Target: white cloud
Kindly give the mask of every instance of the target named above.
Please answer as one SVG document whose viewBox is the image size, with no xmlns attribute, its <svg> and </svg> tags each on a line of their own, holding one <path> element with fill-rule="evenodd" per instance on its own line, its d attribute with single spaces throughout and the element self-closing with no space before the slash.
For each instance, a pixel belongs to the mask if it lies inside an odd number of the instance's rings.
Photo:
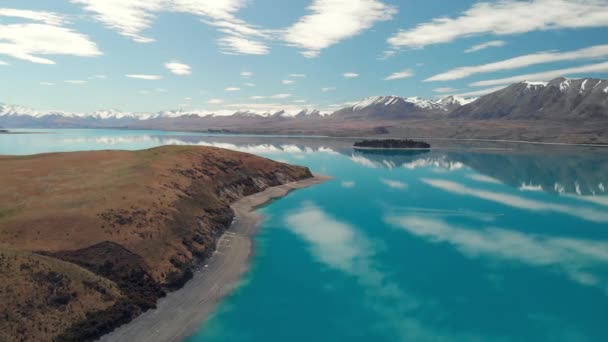
<svg viewBox="0 0 608 342">
<path fill-rule="evenodd" d="M 282 80 L 281 83 L 285 85 L 293 84 L 295 82 L 292 80 Z"/>
<path fill-rule="evenodd" d="M 320 91 L 325 92 L 331 92 L 336 90 L 336 87 L 325 87 L 320 89 L 322 90 Z"/>
<path fill-rule="evenodd" d="M 562 76 L 570 76 L 584 74 L 586 75 L 590 73 L 601 73 L 608 72 L 608 62 L 601 63 L 562 69 L 541 72 L 528 74 L 520 75 L 499 79 L 479 81 L 471 84 L 471 86 L 491 86 L 501 84 L 510 84 L 527 80 L 542 81 L 548 80 Z"/>
<path fill-rule="evenodd" d="M 178 61 L 173 61 L 165 64 L 165 66 L 168 70 L 174 74 L 182 76 L 189 75 L 193 74 L 192 73 L 191 66 L 182 63 Z"/>
<path fill-rule="evenodd" d="M 494 87 L 487 88 L 473 91 L 466 92 L 455 94 L 453 94 L 453 96 L 466 98 L 469 97 L 474 97 L 486 95 L 497 91 L 505 88 L 509 85 L 501 85 Z"/>
<path fill-rule="evenodd" d="M 251 37 L 266 38 L 268 34 L 234 16 L 248 2 L 244 0 L 216 0 L 212 1 L 204 0 L 76 0 L 70 0 L 71 2 L 82 5 L 88 11 L 94 13 L 94 18 L 108 27 L 137 42 L 146 43 L 154 41 L 154 39 L 143 35 L 143 32 L 151 26 L 157 14 L 163 12 L 170 12 L 187 13 L 201 17 L 202 22 L 215 27 L 222 33 L 227 35 L 217 40 L 223 52 L 231 54 L 263 54 L 268 53 L 268 47 L 261 42 L 252 40 Z"/>
<path fill-rule="evenodd" d="M 222 49 L 221 49 L 223 53 L 228 54 L 243 54 L 260 55 L 264 55 L 270 53 L 269 47 L 264 43 L 259 41 L 253 40 L 247 38 L 235 36 L 227 36 L 218 39 L 218 43 Z"/>
<path fill-rule="evenodd" d="M 286 42 L 303 50 L 302 54 L 306 57 L 316 57 L 320 51 L 341 41 L 359 34 L 368 29 L 378 22 L 390 20 L 397 11 L 394 7 L 385 4 L 377 0 L 315 0 L 308 8 L 310 13 L 302 17 L 293 25 L 285 30 L 283 38 Z"/>
<path fill-rule="evenodd" d="M 419 48 L 434 44 L 448 43 L 461 38 L 485 34 L 504 35 L 519 34 L 529 32 L 569 28 L 608 27 L 608 0 L 534 0 L 526 1 L 504 0 L 496 2 L 478 2 L 459 16 L 455 18 L 441 17 L 419 25 L 412 29 L 400 31 L 387 40 L 393 48 L 407 47 L 412 48 Z"/>
<path fill-rule="evenodd" d="M 278 94 L 271 96 L 271 98 L 276 99 L 284 99 L 288 98 L 292 96 L 291 94 Z"/>
<path fill-rule="evenodd" d="M 449 87 L 439 87 L 441 88 L 437 88 L 433 89 L 433 92 L 440 93 L 447 93 L 456 91 L 456 89 Z"/>
<path fill-rule="evenodd" d="M 224 100 L 220 99 L 211 99 L 206 102 L 209 104 L 220 104 L 224 103 Z"/>
<path fill-rule="evenodd" d="M 408 78 L 413 76 L 415 74 L 414 73 L 411 69 L 407 69 L 399 72 L 396 72 L 386 77 L 384 80 L 394 80 Z"/>
<path fill-rule="evenodd" d="M 162 79 L 162 76 L 156 75 L 138 74 L 126 74 L 125 76 L 129 78 L 145 80 L 158 80 Z"/>
<path fill-rule="evenodd" d="M 224 89 L 225 91 L 234 92 L 242 90 L 238 87 L 228 87 Z"/>
<path fill-rule="evenodd" d="M 359 77 L 359 74 L 357 73 L 351 72 L 347 72 L 343 74 L 343 77 L 348 78 L 355 78 Z"/>
<path fill-rule="evenodd" d="M 300 99 L 298 100 L 294 100 L 294 103 L 306 103 L 307 101 L 308 100 Z"/>
<path fill-rule="evenodd" d="M 107 76 L 106 75 L 98 74 L 97 74 L 92 76 L 91 75 L 90 79 L 107 79 Z"/>
<path fill-rule="evenodd" d="M 402 190 L 407 188 L 407 184 L 403 183 L 404 182 L 388 179 L 381 179 L 382 183 L 386 185 L 391 188 L 396 189 Z"/>
<path fill-rule="evenodd" d="M 87 83 L 87 81 L 81 80 L 66 80 L 63 82 L 70 84 L 78 85 Z"/>
<path fill-rule="evenodd" d="M 491 41 L 475 45 L 468 49 L 463 52 L 468 53 L 470 53 L 475 52 L 489 48 L 494 47 L 501 47 L 507 44 L 505 43 L 507 42 L 500 40 L 493 40 L 495 41 Z"/>
<path fill-rule="evenodd" d="M 266 96 L 252 96 L 248 98 L 251 100 L 261 100 L 266 98 Z"/>
<path fill-rule="evenodd" d="M 36 11 L 19 9 L 5 8 L 0 8 L 0 17 L 4 16 L 9 17 L 25 19 L 32 21 L 41 22 L 48 25 L 57 26 L 62 26 L 65 22 L 65 18 L 61 15 L 56 13 L 43 11 Z"/>
<path fill-rule="evenodd" d="M 248 78 L 254 75 L 254 73 L 249 71 L 244 71 L 239 74 L 244 78 Z"/>
<path fill-rule="evenodd" d="M 7 62 L 0 60 L 0 66 L 8 66 L 9 64 Z"/>
<path fill-rule="evenodd" d="M 289 74 L 288 77 L 293 78 L 304 78 L 307 76 L 304 74 Z"/>
<path fill-rule="evenodd" d="M 36 23 L 0 24 L 0 55 L 7 55 L 14 58 L 41 64 L 56 64 L 53 60 L 39 56 L 54 55 L 65 55 L 85 57 L 94 57 L 102 54 L 94 43 L 85 35 L 64 27 L 65 21 L 61 15 L 50 12 L 0 8 L 0 17 L 7 16 L 33 21 Z"/>
<path fill-rule="evenodd" d="M 255 87 L 256 85 L 257 84 L 253 83 L 247 82 L 249 83 L 244 83 L 245 86 L 250 87 Z"/>
<path fill-rule="evenodd" d="M 49 82 L 40 82 L 40 85 L 49 86 L 53 86 L 57 84 L 50 82 Z"/>
<path fill-rule="evenodd" d="M 608 57 L 608 45 L 597 45 L 577 50 L 565 52 L 556 52 L 552 51 L 535 53 L 516 57 L 496 62 L 475 66 L 459 67 L 440 74 L 435 75 L 425 80 L 425 82 L 432 81 L 445 81 L 461 79 L 477 74 L 516 69 L 540 64 L 567 61 L 575 61 L 589 59 L 595 59 Z"/>
</svg>

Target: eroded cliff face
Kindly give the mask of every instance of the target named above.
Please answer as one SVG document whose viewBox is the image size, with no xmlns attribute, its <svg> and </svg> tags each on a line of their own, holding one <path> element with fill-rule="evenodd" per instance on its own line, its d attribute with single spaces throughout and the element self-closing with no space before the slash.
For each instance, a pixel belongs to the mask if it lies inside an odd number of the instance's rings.
<svg viewBox="0 0 608 342">
<path fill-rule="evenodd" d="M 16 192 L 17 202 L 25 204 L 0 217 L 0 251 L 9 248 L 58 260 L 96 276 L 117 290 L 112 302 L 100 307 L 79 299 L 87 296 L 66 297 L 66 306 L 83 307 L 79 315 L 57 315 L 63 329 L 44 334 L 54 323 L 37 314 L 45 307 L 29 307 L 23 315 L 15 316 L 11 307 L 0 304 L 0 322 L 3 315 L 10 315 L 3 338 L 19 341 L 18 331 L 26 331 L 25 339 L 69 341 L 94 339 L 131 320 L 142 312 L 155 306 L 157 300 L 167 292 L 181 287 L 192 275 L 193 267 L 212 254 L 219 238 L 231 224 L 234 215 L 229 205 L 242 197 L 279 185 L 312 177 L 310 170 L 242 153 L 215 148 L 193 147 L 162 147 L 134 152 L 112 151 L 54 154 L 0 160 L 9 172 L 0 176 L 0 181 Z M 23 293 L 23 302 L 39 297 L 37 293 Z M 85 294 L 99 290 L 85 286 L 80 290 Z M 0 199 L 0 209 L 10 206 Z M 35 325 L 40 329 L 27 329 Z"/>
</svg>

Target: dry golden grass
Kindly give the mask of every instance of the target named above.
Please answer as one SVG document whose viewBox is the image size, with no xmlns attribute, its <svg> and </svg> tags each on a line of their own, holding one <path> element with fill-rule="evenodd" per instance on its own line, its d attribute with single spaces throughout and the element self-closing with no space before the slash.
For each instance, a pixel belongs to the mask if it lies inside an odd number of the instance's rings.
<svg viewBox="0 0 608 342">
<path fill-rule="evenodd" d="M 112 281 L 128 298 L 136 294 L 140 297 L 132 304 L 143 311 L 153 305 L 163 288 L 170 289 L 180 286 L 188 278 L 192 262 L 207 256 L 214 250 L 216 240 L 232 221 L 232 213 L 228 206 L 232 201 L 268 187 L 312 176 L 309 170 L 242 153 L 214 148 L 169 146 L 139 151 L 106 151 L 46 154 L 14 157 L 0 156 L 0 251 L 22 251 L 21 258 L 34 257 L 34 252 L 71 262 L 70 266 L 85 272 L 85 268 Z M 83 313 L 98 311 L 104 307 L 95 302 L 93 293 L 83 297 L 82 311 L 65 310 L 65 321 L 55 327 L 64 327 L 76 319 L 82 319 Z M 36 278 L 20 278 L 22 282 L 32 282 L 19 299 L 22 304 L 35 297 Z M 31 324 L 46 325 L 46 315 L 34 316 Z M 0 280 L 0 286 L 12 285 L 13 279 Z M 60 273 L 52 267 L 66 264 L 56 263 L 45 267 Z M 75 284 L 74 271 L 67 276 Z"/>
</svg>

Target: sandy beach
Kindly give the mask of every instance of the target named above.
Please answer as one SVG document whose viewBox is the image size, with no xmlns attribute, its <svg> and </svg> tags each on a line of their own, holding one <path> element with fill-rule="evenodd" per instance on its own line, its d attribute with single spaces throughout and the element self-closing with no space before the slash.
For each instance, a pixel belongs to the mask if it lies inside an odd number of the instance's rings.
<svg viewBox="0 0 608 342">
<path fill-rule="evenodd" d="M 218 241 L 216 252 L 194 274 L 193 278 L 181 289 L 171 293 L 159 300 L 157 308 L 146 312 L 131 322 L 102 337 L 100 342 L 133 341 L 162 342 L 171 341 L 180 341 L 194 333 L 216 308 L 220 301 L 233 290 L 249 267 L 249 260 L 252 254 L 252 237 L 256 232 L 262 219 L 261 215 L 255 212 L 256 208 L 274 199 L 283 197 L 293 190 L 304 188 L 327 181 L 329 177 L 317 175 L 313 178 L 277 186 L 241 199 L 231 205 L 235 213 L 235 217 L 231 226 Z"/>
</svg>

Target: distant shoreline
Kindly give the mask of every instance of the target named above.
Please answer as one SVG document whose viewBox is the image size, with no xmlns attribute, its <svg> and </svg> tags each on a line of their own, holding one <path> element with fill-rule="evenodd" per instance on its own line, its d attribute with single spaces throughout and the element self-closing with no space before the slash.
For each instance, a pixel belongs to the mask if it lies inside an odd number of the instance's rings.
<svg viewBox="0 0 608 342">
<path fill-rule="evenodd" d="M 248 268 L 252 252 L 252 238 L 257 232 L 262 216 L 254 210 L 271 201 L 285 196 L 292 191 L 323 183 L 331 178 L 316 174 L 315 177 L 269 188 L 261 192 L 243 198 L 230 205 L 235 214 L 233 223 L 218 241 L 216 251 L 194 274 L 193 278 L 180 289 L 159 300 L 156 309 L 147 311 L 129 323 L 102 337 L 100 342 L 131 341 L 162 342 L 183 340 L 196 332 L 217 307 L 221 300 L 233 291 Z"/>
<path fill-rule="evenodd" d="M 415 150 L 417 151 L 422 150 L 427 151 L 432 149 L 431 147 L 427 148 L 401 148 L 381 147 L 362 147 L 354 146 L 356 147 L 352 147 L 356 150 L 393 150 L 404 151 Z"/>
</svg>

